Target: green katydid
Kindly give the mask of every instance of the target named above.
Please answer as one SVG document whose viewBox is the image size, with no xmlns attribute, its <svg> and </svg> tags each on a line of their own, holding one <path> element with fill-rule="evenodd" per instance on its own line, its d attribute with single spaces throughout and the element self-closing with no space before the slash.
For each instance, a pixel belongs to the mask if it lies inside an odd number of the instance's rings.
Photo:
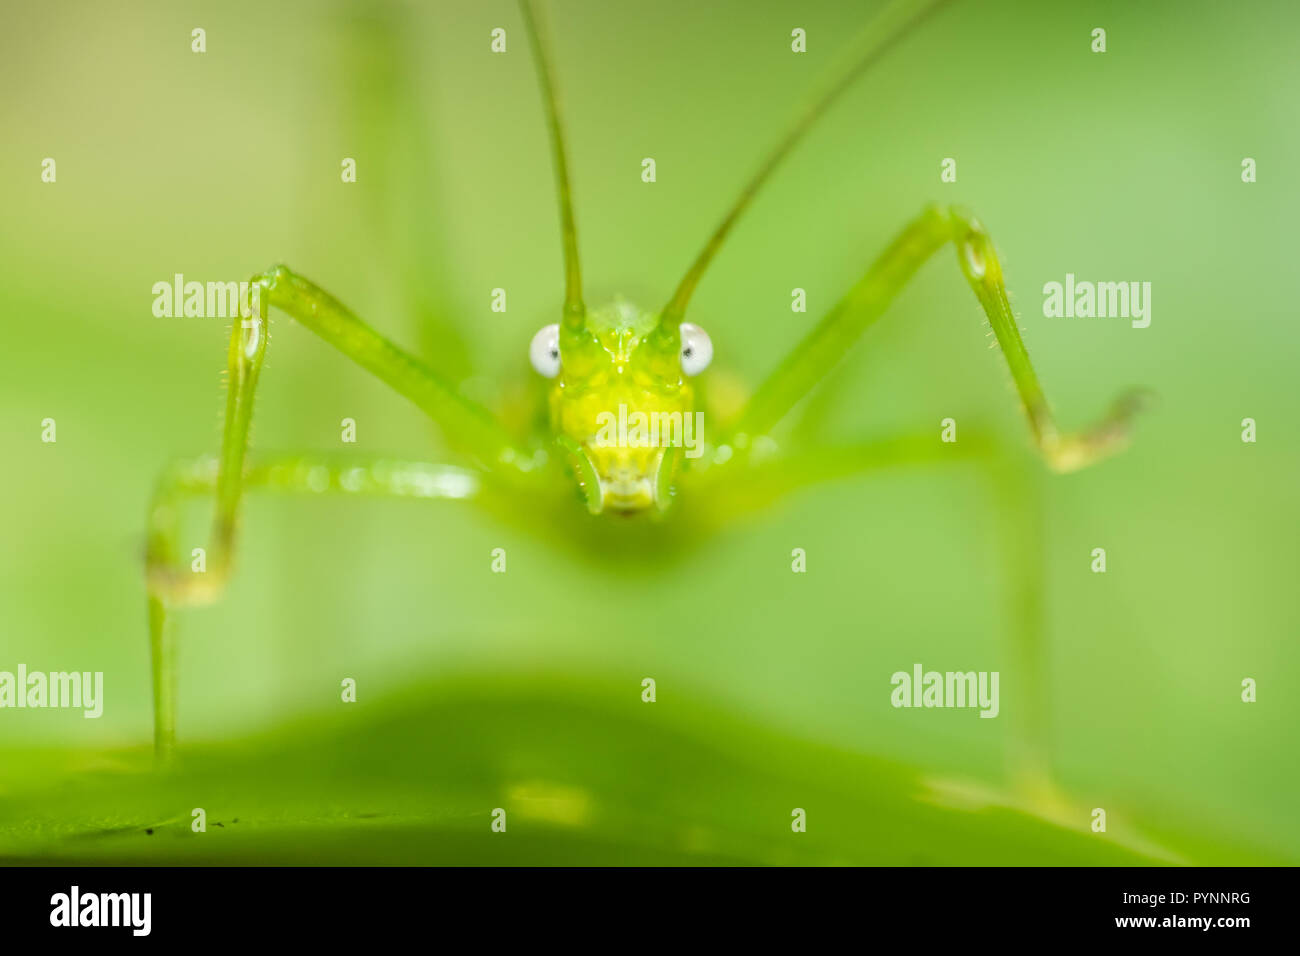
<svg viewBox="0 0 1300 956">
<path fill-rule="evenodd" d="M 897 0 L 871 23 L 846 66 L 833 74 L 761 163 L 662 309 L 654 313 L 619 304 L 589 310 L 584 300 L 573 199 L 556 85 L 533 0 L 520 0 L 547 118 L 558 197 L 564 265 L 564 300 L 559 320 L 537 332 L 529 349 L 533 367 L 548 380 L 549 433 L 525 441 L 421 361 L 377 332 L 323 289 L 282 265 L 254 277 L 251 314 L 232 329 L 228 357 L 229 386 L 220 456 L 179 463 L 164 471 L 150 507 L 147 570 L 157 753 L 165 760 L 174 748 L 176 721 L 174 609 L 215 600 L 231 575 L 241 498 L 247 489 L 530 502 L 533 509 L 586 509 L 591 515 L 671 521 L 681 509 L 674 502 L 695 497 L 724 501 L 739 487 L 759 488 L 749 506 L 828 478 L 870 468 L 937 458 L 935 441 L 903 439 L 840 449 L 802 450 L 792 458 L 773 453 L 769 434 L 876 320 L 923 263 L 949 242 L 1005 357 L 1036 446 L 1052 470 L 1069 472 L 1122 448 L 1139 401 L 1134 393 L 1122 397 L 1100 423 L 1076 434 L 1059 431 L 1020 336 L 992 240 L 976 219 L 959 209 L 929 207 L 907 225 L 864 275 L 756 390 L 739 412 L 708 433 L 695 459 L 671 443 L 612 442 L 600 439 L 601 421 L 623 409 L 680 423 L 696 412 L 696 382 L 711 360 L 713 345 L 704 330 L 685 320 L 692 293 L 737 220 L 808 128 L 851 83 L 916 29 L 944 0 Z M 466 457 L 462 465 L 373 459 L 249 458 L 249 438 L 255 393 L 267 346 L 266 326 L 273 308 L 304 325 L 423 410 Z M 215 513 L 206 574 L 198 575 L 178 567 L 177 521 L 184 498 L 214 495 Z"/>
</svg>

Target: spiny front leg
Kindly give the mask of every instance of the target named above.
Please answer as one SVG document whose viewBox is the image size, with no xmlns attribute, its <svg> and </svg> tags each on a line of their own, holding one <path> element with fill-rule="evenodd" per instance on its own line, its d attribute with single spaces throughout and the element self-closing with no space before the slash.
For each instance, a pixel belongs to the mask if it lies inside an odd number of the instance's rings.
<svg viewBox="0 0 1300 956">
<path fill-rule="evenodd" d="M 1008 296 L 999 259 L 990 236 L 977 221 L 962 210 L 953 209 L 949 220 L 961 268 L 983 308 L 1010 369 L 1037 444 L 1051 467 L 1058 472 L 1074 471 L 1107 457 L 1125 446 L 1130 436 L 1132 420 L 1147 402 L 1150 393 L 1139 389 L 1132 389 L 1121 394 L 1098 423 L 1080 432 L 1061 433 L 1023 342 Z"/>
<path fill-rule="evenodd" d="M 731 439 L 743 445 L 746 440 L 766 433 L 810 390 L 884 311 L 899 291 L 930 256 L 949 241 L 955 244 L 961 269 L 984 310 L 1009 367 L 1036 444 L 1050 467 L 1059 472 L 1073 471 L 1106 457 L 1126 445 L 1133 416 L 1143 406 L 1145 393 L 1135 390 L 1123 394 L 1099 423 L 1081 432 L 1064 433 L 1059 429 L 1022 340 L 1007 295 L 1002 270 L 990 236 L 977 221 L 962 210 L 930 207 L 901 233 L 864 276 L 760 387 L 730 431 Z"/>
<path fill-rule="evenodd" d="M 251 280 L 252 308 L 232 330 L 228 354 L 228 389 L 219 466 L 215 484 L 216 505 L 212 540 L 217 554 L 212 586 L 219 590 L 228 570 L 241 495 L 246 483 L 245 468 L 256 390 L 268 342 L 268 318 L 270 306 L 279 307 L 421 408 L 443 427 L 452 443 L 465 450 L 497 474 L 505 485 L 531 483 L 532 456 L 516 447 L 502 426 L 483 408 L 466 399 L 420 361 L 378 333 L 322 289 L 281 265 Z"/>
<path fill-rule="evenodd" d="M 279 307 L 416 404 L 443 427 L 451 441 L 489 467 L 506 488 L 533 483 L 532 458 L 515 447 L 502 427 L 482 408 L 469 401 L 420 362 L 368 326 L 326 292 L 282 266 L 252 279 L 253 309 L 232 329 L 228 357 L 228 390 L 220 457 L 197 470 L 193 467 L 174 469 L 163 476 L 150 509 L 147 561 L 147 582 L 155 702 L 156 748 L 164 758 L 173 750 L 175 728 L 175 647 L 169 609 L 209 601 L 222 591 L 231 573 L 236 529 L 243 490 L 254 484 L 313 492 L 323 479 L 327 490 L 333 480 L 328 464 L 320 463 L 305 470 L 250 470 L 247 458 L 256 387 L 267 349 L 269 308 Z M 207 566 L 202 575 L 177 569 L 176 514 L 179 500 L 195 492 L 215 494 L 215 509 Z M 338 489 L 350 492 L 349 481 L 374 492 L 418 497 L 431 487 L 429 472 L 399 467 L 379 471 L 379 463 L 360 463 L 338 476 Z"/>
<path fill-rule="evenodd" d="M 506 430 L 488 410 L 461 395 L 457 389 L 420 360 L 381 335 L 330 294 L 282 264 L 251 280 L 263 319 L 272 306 L 279 308 L 419 407 L 439 425 L 451 443 L 490 469 L 499 470 L 504 481 L 532 470 L 532 455 L 517 445 Z"/>
</svg>

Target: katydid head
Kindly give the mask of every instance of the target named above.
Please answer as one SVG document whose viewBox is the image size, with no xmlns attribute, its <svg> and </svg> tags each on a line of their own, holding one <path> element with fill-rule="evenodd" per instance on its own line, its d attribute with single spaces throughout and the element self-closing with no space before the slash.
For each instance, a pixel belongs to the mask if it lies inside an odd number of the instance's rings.
<svg viewBox="0 0 1300 956">
<path fill-rule="evenodd" d="M 732 229 L 777 166 L 813 123 L 858 75 L 919 24 L 942 0 L 894 3 L 864 34 L 862 57 L 843 70 L 783 136 L 741 190 L 657 316 L 624 306 L 589 313 L 583 298 L 576 223 L 559 97 L 536 0 L 520 0 L 521 14 L 533 54 L 552 150 L 564 268 L 564 304 L 562 321 L 539 332 L 532 349 L 534 364 L 543 375 L 554 378 L 549 411 L 556 441 L 565 448 L 593 513 L 608 510 L 629 513 L 666 505 L 678 448 L 651 440 L 648 446 L 601 442 L 602 426 L 617 428 L 616 438 L 640 437 L 641 416 L 656 413 L 694 417 L 694 395 L 688 379 L 707 364 L 713 350 L 702 330 L 684 321 L 692 295 Z"/>
<path fill-rule="evenodd" d="M 539 374 L 554 380 L 549 395 L 549 419 L 554 439 L 566 454 L 592 513 L 634 514 L 655 507 L 666 510 L 679 458 L 701 455 L 701 415 L 695 411 L 695 392 L 689 379 L 705 370 L 712 358 L 712 344 L 703 329 L 682 320 L 691 293 L 726 232 L 725 227 L 715 235 L 660 314 L 649 313 L 623 302 L 589 311 L 583 298 L 576 225 L 559 98 L 533 0 L 521 0 L 520 8 L 534 56 L 552 147 L 564 267 L 564 304 L 561 321 L 540 330 L 531 342 L 530 357 Z M 742 196 L 741 208 L 752 193 L 752 188 Z"/>
<path fill-rule="evenodd" d="M 608 512 L 629 514 L 668 505 L 672 478 L 683 450 L 689 455 L 700 441 L 692 377 L 705 369 L 712 357 L 712 345 L 705 331 L 686 322 L 666 335 L 656 316 L 622 300 L 600 309 L 589 311 L 582 323 L 561 323 L 544 327 L 533 339 L 529 355 L 537 372 L 553 380 L 549 392 L 549 419 L 555 439 L 566 452 L 592 513 Z"/>
</svg>

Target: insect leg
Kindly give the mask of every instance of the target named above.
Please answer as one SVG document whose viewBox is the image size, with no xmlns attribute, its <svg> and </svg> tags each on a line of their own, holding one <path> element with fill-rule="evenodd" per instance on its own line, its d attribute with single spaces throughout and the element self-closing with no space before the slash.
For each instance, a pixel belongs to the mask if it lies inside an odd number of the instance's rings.
<svg viewBox="0 0 1300 956">
<path fill-rule="evenodd" d="M 1061 433 L 1022 340 L 1008 298 L 1001 267 L 989 235 L 977 221 L 961 210 L 930 207 L 901 233 L 872 266 L 864 277 L 822 320 L 758 389 L 730 431 L 730 439 L 740 443 L 766 433 L 806 394 L 882 314 L 899 291 L 930 256 L 949 241 L 955 244 L 961 269 L 984 310 L 1011 373 L 1037 447 L 1053 471 L 1068 472 L 1105 458 L 1124 446 L 1129 436 L 1131 419 L 1143 404 L 1143 394 L 1134 390 L 1122 395 L 1099 423 L 1081 432 Z"/>
<path fill-rule="evenodd" d="M 176 650 L 173 611 L 179 607 L 203 605 L 219 598 L 232 572 L 236 515 L 224 512 L 220 491 L 223 478 L 221 458 L 211 456 L 175 463 L 164 470 L 156 486 L 149 510 L 146 568 L 150 628 L 156 752 L 165 761 L 174 748 L 176 715 Z M 335 456 L 286 456 L 246 466 L 240 487 L 316 495 L 329 494 L 436 499 L 468 499 L 478 494 L 481 473 L 471 469 L 413 461 Z M 218 501 L 213 534 L 201 573 L 180 563 L 178 532 L 181 509 L 188 499 L 216 494 Z"/>
<path fill-rule="evenodd" d="M 326 292 L 282 266 L 253 278 L 253 310 L 232 328 L 228 359 L 228 391 L 220 456 L 209 463 L 206 476 L 191 470 L 165 474 L 150 512 L 147 574 L 155 698 L 156 747 L 164 758 L 173 749 L 175 724 L 174 643 L 168 624 L 168 606 L 213 600 L 229 576 L 240 503 L 245 487 L 257 480 L 294 488 L 294 472 L 272 471 L 261 473 L 247 465 L 247 456 L 256 387 L 265 356 L 269 308 L 279 307 L 423 409 L 447 432 L 449 438 L 488 466 L 507 487 L 532 486 L 532 457 L 516 448 L 505 431 L 487 411 L 464 398 L 419 361 L 369 327 Z M 175 568 L 175 497 L 194 487 L 216 496 L 208 566 L 202 575 L 178 573 Z M 387 472 L 395 484 L 385 486 L 374 469 L 367 480 L 365 467 L 349 470 L 349 481 L 389 494 L 420 487 L 410 483 L 410 473 Z M 308 484 L 329 475 L 327 465 L 301 472 Z"/>
<path fill-rule="evenodd" d="M 252 279 L 263 327 L 271 306 L 279 308 L 419 407 L 439 425 L 449 440 L 484 466 L 517 475 L 531 471 L 532 455 L 518 446 L 506 430 L 487 409 L 461 395 L 455 387 L 436 374 L 427 365 L 377 332 L 324 290 L 282 264 Z M 237 343 L 239 328 L 232 337 L 230 365 L 231 404 L 246 374 L 254 385 L 266 336 L 258 337 L 258 319 L 245 320 L 243 354 Z M 228 404 L 227 429 L 231 420 L 231 408 Z M 251 414 L 251 386 L 248 401 Z"/>
</svg>

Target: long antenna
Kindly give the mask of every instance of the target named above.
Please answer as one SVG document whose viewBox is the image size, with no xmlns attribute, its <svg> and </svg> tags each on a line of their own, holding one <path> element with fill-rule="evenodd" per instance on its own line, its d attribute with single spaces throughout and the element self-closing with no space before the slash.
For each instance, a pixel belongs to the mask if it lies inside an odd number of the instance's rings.
<svg viewBox="0 0 1300 956">
<path fill-rule="evenodd" d="M 564 325 L 573 330 L 581 329 L 585 321 L 585 306 L 582 296 L 581 269 L 578 254 L 575 222 L 572 205 L 572 197 L 559 104 L 554 84 L 547 50 L 531 0 L 519 0 L 519 5 L 532 49 L 544 102 L 553 150 L 554 169 L 561 220 L 561 229 L 565 270 Z"/>
<path fill-rule="evenodd" d="M 659 328 L 661 333 L 675 333 L 684 316 L 687 305 L 697 285 L 735 223 L 751 202 L 771 174 L 812 125 L 852 83 L 900 42 L 931 13 L 949 0 L 897 0 L 870 23 L 856 42 L 852 44 L 848 62 L 831 72 L 822 92 L 812 97 L 745 186 L 689 269 L 661 314 Z"/>
</svg>

